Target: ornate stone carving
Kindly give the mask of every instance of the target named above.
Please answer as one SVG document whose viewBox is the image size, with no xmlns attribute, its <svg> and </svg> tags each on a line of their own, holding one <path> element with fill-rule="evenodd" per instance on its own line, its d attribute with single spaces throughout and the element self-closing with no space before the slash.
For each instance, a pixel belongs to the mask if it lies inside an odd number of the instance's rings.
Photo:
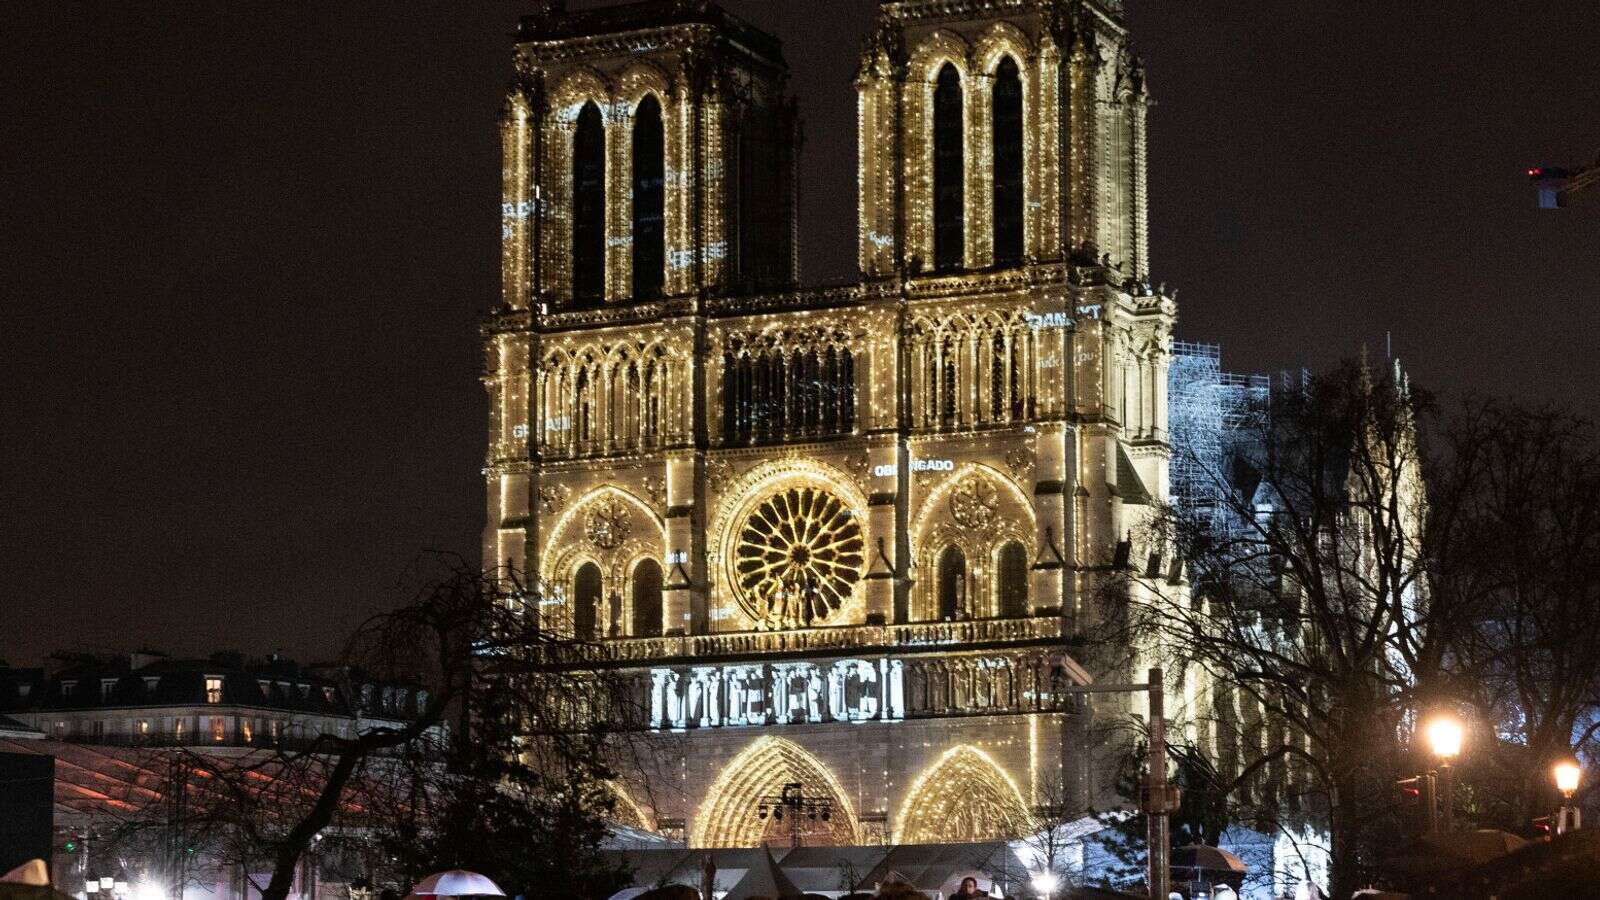
<svg viewBox="0 0 1600 900">
<path fill-rule="evenodd" d="M 1020 478 L 1022 474 L 1034 461 L 1034 453 L 1030 448 L 1022 447 L 1015 447 L 1007 452 L 1005 460 L 1007 466 L 1014 478 Z"/>
<path fill-rule="evenodd" d="M 611 550 L 621 545 L 627 538 L 630 532 L 629 509 L 623 501 L 612 495 L 597 500 L 589 510 L 585 523 L 585 537 L 593 545 L 600 549 Z"/>
<path fill-rule="evenodd" d="M 989 479 L 981 477 L 968 477 L 951 491 L 949 503 L 952 517 L 961 526 L 977 529 L 985 528 L 994 523 L 998 516 L 998 489 Z"/>
<path fill-rule="evenodd" d="M 570 496 L 570 491 L 565 485 L 553 484 L 544 484 L 539 489 L 539 507 L 542 513 L 548 516 L 557 513 L 564 507 Z"/>
<path fill-rule="evenodd" d="M 707 485 L 713 493 L 720 494 L 736 474 L 732 466 L 728 461 L 721 459 L 709 461 L 706 467 L 706 475 Z"/>
<path fill-rule="evenodd" d="M 653 504 L 660 504 L 664 496 L 665 482 L 663 477 L 655 475 L 646 475 L 642 480 L 642 486 Z"/>
</svg>

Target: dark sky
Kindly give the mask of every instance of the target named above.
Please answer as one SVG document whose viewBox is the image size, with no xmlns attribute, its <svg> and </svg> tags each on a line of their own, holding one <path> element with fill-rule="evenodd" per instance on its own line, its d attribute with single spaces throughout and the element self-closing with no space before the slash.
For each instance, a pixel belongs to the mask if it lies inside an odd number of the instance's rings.
<svg viewBox="0 0 1600 900">
<path fill-rule="evenodd" d="M 476 554 L 482 513 L 483 396 L 478 381 L 478 320 L 497 298 L 499 172 L 495 117 L 509 70 L 511 30 L 528 3 L 496 0 L 385 4 L 248 2 L 76 3 L 8 3 L 0 14 L 0 224 L 0 417 L 0 657 L 25 665 L 57 647 L 284 650 L 305 658 L 328 654 L 363 616 L 395 601 L 403 570 L 425 548 Z M 1417 381 L 1450 394 L 1479 391 L 1548 399 L 1596 412 L 1594 338 L 1600 303 L 1600 195 L 1560 213 L 1535 211 L 1521 171 L 1534 162 L 1583 163 L 1600 151 L 1600 16 L 1591 0 L 1367 4 L 1268 0 L 1130 0 L 1132 22 L 1158 104 L 1151 114 L 1151 197 L 1155 277 L 1180 288 L 1180 338 L 1221 342 L 1233 370 L 1323 366 L 1366 345 L 1381 354 L 1386 330 Z M 854 60 L 875 6 L 870 0 L 745 0 L 727 5 L 782 37 L 807 122 L 803 191 L 803 265 L 808 281 L 851 277 L 854 264 Z"/>
</svg>

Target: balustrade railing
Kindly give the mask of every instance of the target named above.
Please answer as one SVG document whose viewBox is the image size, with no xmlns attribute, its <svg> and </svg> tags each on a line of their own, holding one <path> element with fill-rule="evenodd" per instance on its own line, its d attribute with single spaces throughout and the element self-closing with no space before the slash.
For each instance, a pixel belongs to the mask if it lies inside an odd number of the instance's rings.
<svg viewBox="0 0 1600 900">
<path fill-rule="evenodd" d="M 948 622 L 926 622 L 889 625 L 860 625 L 775 631 L 748 631 L 657 637 L 608 639 L 563 652 L 563 661 L 618 662 L 640 662 L 687 658 L 714 658 L 794 654 L 834 650 L 911 648 L 925 646 L 976 646 L 1062 639 L 1066 634 L 1063 619 L 1058 616 L 985 619 Z"/>
</svg>

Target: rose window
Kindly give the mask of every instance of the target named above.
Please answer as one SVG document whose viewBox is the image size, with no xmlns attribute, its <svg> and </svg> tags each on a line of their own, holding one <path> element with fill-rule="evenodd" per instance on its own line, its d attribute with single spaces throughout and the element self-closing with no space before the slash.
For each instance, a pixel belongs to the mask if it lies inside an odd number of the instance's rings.
<svg viewBox="0 0 1600 900">
<path fill-rule="evenodd" d="M 734 574 L 744 607 L 765 628 L 801 627 L 824 623 L 848 601 L 863 572 L 864 542 L 859 522 L 841 500 L 824 490 L 798 487 L 784 490 L 764 500 L 751 513 L 738 534 L 734 554 Z"/>
<path fill-rule="evenodd" d="M 988 479 L 974 476 L 966 479 L 952 491 L 949 502 L 952 518 L 963 527 L 978 529 L 985 528 L 998 519 L 998 490 Z"/>
<path fill-rule="evenodd" d="M 611 550 L 621 545 L 627 538 L 630 532 L 629 513 L 624 503 L 615 497 L 604 497 L 595 503 L 588 514 L 585 526 L 585 535 L 592 544 L 600 549 Z"/>
</svg>

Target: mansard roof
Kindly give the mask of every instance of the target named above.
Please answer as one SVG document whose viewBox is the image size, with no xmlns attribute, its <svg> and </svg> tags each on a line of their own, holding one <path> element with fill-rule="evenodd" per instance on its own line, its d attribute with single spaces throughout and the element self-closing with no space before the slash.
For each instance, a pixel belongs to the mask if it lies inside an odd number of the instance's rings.
<svg viewBox="0 0 1600 900">
<path fill-rule="evenodd" d="M 785 65 L 780 40 L 771 34 L 728 12 L 708 0 L 642 0 L 581 10 L 567 10 L 565 0 L 542 0 L 537 11 L 520 19 L 517 42 L 557 41 L 679 26 L 700 25 L 712 27 L 755 54 L 779 66 Z"/>
</svg>

